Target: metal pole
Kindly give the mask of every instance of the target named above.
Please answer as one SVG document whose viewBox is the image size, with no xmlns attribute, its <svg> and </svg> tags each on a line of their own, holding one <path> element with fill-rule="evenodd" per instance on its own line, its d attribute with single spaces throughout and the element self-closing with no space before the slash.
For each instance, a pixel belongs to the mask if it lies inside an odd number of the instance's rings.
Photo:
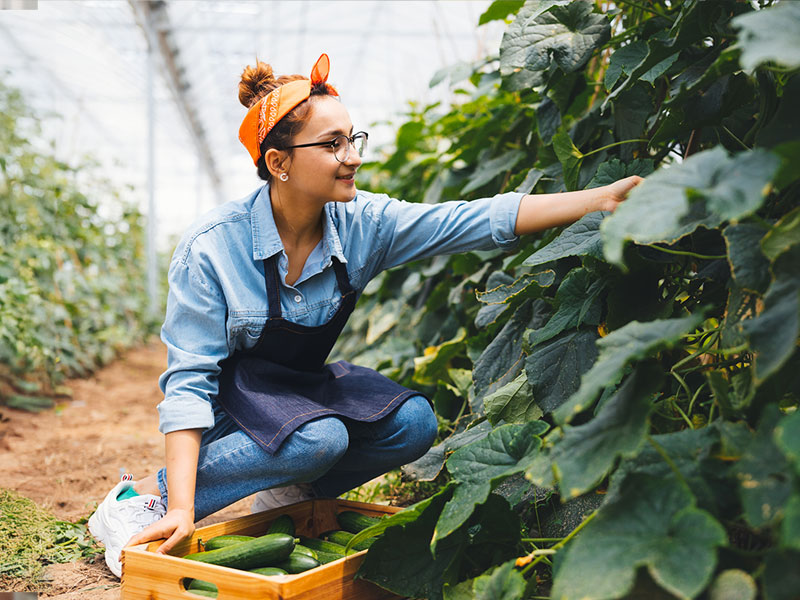
<svg viewBox="0 0 800 600">
<path fill-rule="evenodd" d="M 154 91 L 155 69 L 155 50 L 152 43 L 148 43 L 147 62 L 147 116 L 148 122 L 147 145 L 147 177 L 148 199 L 147 228 L 147 245 L 146 249 L 147 259 L 147 285 L 149 300 L 149 311 L 152 316 L 157 316 L 159 311 L 158 292 L 158 269 L 156 248 L 157 230 L 157 218 L 155 196 L 155 104 Z"/>
</svg>

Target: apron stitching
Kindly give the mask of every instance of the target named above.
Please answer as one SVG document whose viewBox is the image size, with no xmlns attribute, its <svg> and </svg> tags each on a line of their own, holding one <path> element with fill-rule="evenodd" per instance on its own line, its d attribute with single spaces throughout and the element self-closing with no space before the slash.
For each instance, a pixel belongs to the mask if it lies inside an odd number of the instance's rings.
<svg viewBox="0 0 800 600">
<path fill-rule="evenodd" d="M 279 436 L 281 431 L 288 425 L 293 421 L 301 417 L 320 412 L 335 412 L 330 409 L 325 409 L 319 409 L 311 411 L 297 415 L 288 421 L 284 423 L 281 427 L 276 433 L 267 445 L 269 445 Z"/>
<path fill-rule="evenodd" d="M 395 401 L 403 395 L 407 393 L 407 391 L 403 391 L 392 399 L 389 402 L 384 408 L 379 411 L 368 417 L 366 417 L 366 419 L 370 419 L 376 416 L 377 415 L 379 415 L 385 411 L 392 405 Z"/>
</svg>

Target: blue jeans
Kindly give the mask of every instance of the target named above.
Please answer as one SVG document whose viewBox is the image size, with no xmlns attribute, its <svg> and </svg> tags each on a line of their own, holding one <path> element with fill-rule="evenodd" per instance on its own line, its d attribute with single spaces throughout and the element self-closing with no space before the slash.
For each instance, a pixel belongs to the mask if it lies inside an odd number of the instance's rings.
<svg viewBox="0 0 800 600">
<path fill-rule="evenodd" d="M 195 498 L 195 519 L 199 520 L 237 501 L 261 490 L 301 483 L 310 483 L 315 494 L 322 497 L 335 497 L 392 469 L 416 460 L 430 448 L 437 431 L 437 421 L 428 401 L 421 396 L 413 396 L 386 417 L 371 423 L 354 421 L 343 417 L 324 417 L 308 422 L 289 435 L 275 454 L 269 454 L 240 429 L 220 407 L 215 407 L 215 426 L 203 434 L 199 456 Z M 166 469 L 162 467 L 157 476 L 162 499 L 168 507 L 168 492 L 166 482 Z"/>
</svg>

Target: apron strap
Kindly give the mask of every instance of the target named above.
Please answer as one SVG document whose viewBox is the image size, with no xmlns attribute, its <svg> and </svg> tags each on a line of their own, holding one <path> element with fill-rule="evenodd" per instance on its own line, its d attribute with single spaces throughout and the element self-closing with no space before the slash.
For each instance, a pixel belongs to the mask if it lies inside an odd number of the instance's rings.
<svg viewBox="0 0 800 600">
<path fill-rule="evenodd" d="M 277 264 L 279 254 L 276 254 L 262 261 L 264 265 L 265 284 L 268 302 L 268 313 L 270 319 L 279 318 L 282 316 L 279 291 L 280 285 L 279 274 Z M 340 292 L 344 296 L 353 291 L 345 265 L 339 261 L 336 257 L 332 257 L 332 263 Z"/>
<path fill-rule="evenodd" d="M 344 296 L 353 291 L 349 278 L 349 276 L 345 265 L 338 260 L 335 256 L 332 256 L 332 265 L 334 269 L 340 293 Z"/>
<path fill-rule="evenodd" d="M 268 302 L 268 313 L 270 319 L 280 318 L 282 314 L 281 309 L 279 290 L 280 288 L 279 275 L 277 265 L 279 254 L 276 254 L 263 261 L 264 265 L 265 282 Z"/>
</svg>

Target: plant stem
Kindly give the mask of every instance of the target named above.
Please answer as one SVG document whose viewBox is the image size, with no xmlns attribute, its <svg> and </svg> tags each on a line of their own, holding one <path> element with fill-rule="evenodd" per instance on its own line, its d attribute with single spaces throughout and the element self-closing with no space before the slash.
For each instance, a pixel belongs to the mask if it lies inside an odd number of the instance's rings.
<svg viewBox="0 0 800 600">
<path fill-rule="evenodd" d="M 722 129 L 737 142 L 746 150 L 750 150 L 750 148 L 732 132 L 724 125 L 721 125 Z"/>
<path fill-rule="evenodd" d="M 596 515 L 599 509 L 596 509 L 588 516 L 572 531 L 558 543 L 550 549 L 556 551 L 562 547 L 567 543 L 589 523 Z M 533 566 L 547 557 L 544 555 L 540 555 L 525 567 L 520 573 L 524 576 Z"/>
<path fill-rule="evenodd" d="M 704 255 L 688 251 L 684 251 L 667 248 L 655 245 L 648 245 L 648 247 L 656 249 L 666 253 L 691 257 L 704 260 L 708 260 L 723 259 L 727 258 L 727 255 Z"/>
<path fill-rule="evenodd" d="M 688 483 L 674 462 L 669 456 L 661 445 L 657 442 L 654 439 L 650 434 L 646 435 L 648 441 L 654 448 L 657 452 L 664 460 L 673 472 L 680 483 L 688 490 L 689 488 Z"/>
<path fill-rule="evenodd" d="M 668 20 L 674 23 L 674 19 L 654 9 L 638 3 L 631 0 L 617 0 L 617 4 L 627 4 Z"/>
<path fill-rule="evenodd" d="M 564 538 L 521 538 L 520 542 L 535 543 L 533 544 L 540 543 L 553 543 L 561 541 Z"/>
<path fill-rule="evenodd" d="M 583 158 L 610 148 L 624 144 L 631 143 L 649 142 L 649 139 L 629 139 L 631 140 L 626 140 L 615 142 L 588 152 L 582 155 Z"/>
</svg>

